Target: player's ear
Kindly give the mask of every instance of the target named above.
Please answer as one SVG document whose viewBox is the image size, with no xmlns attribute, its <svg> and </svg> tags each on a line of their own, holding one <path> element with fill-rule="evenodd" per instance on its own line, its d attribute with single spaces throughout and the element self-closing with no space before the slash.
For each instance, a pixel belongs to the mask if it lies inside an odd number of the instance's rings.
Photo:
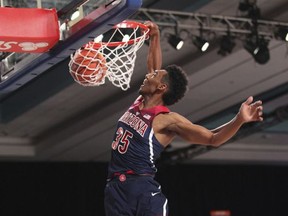
<svg viewBox="0 0 288 216">
<path fill-rule="evenodd" d="M 160 83 L 158 87 L 158 89 L 162 91 L 166 91 L 168 89 L 168 85 L 165 83 Z"/>
</svg>

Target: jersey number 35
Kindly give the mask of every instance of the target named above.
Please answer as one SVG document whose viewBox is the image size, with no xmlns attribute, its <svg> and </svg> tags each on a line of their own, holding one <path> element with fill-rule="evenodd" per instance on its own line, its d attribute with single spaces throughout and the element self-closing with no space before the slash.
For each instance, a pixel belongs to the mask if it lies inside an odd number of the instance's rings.
<svg viewBox="0 0 288 216">
<path fill-rule="evenodd" d="M 112 149 L 114 150 L 118 149 L 119 153 L 124 154 L 125 154 L 128 148 L 130 143 L 129 138 L 132 138 L 133 136 L 133 134 L 129 131 L 127 130 L 123 131 L 125 130 L 121 127 L 120 126 L 116 132 L 116 137 L 114 141 L 112 143 Z"/>
</svg>

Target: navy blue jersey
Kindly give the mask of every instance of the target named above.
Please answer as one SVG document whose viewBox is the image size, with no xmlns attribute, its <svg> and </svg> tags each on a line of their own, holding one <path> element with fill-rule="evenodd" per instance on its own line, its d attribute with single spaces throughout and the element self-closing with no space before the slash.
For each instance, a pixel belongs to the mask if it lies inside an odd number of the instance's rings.
<svg viewBox="0 0 288 216">
<path fill-rule="evenodd" d="M 144 99 L 140 96 L 124 114 L 119 120 L 114 138 L 112 144 L 112 152 L 111 159 L 108 170 L 108 178 L 112 178 L 115 173 L 123 173 L 132 172 L 135 174 L 155 174 L 157 170 L 155 166 L 155 161 L 160 155 L 164 148 L 158 141 L 155 136 L 152 126 L 152 122 L 155 116 L 161 113 L 166 113 L 170 112 L 168 108 L 164 106 L 157 106 L 152 108 L 139 110 L 139 106 Z"/>
</svg>

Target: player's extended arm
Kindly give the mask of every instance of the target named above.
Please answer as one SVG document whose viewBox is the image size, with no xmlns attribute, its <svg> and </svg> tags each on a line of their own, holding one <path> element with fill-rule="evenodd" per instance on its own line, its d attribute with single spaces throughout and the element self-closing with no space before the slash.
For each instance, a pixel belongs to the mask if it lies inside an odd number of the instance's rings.
<svg viewBox="0 0 288 216">
<path fill-rule="evenodd" d="M 174 132 L 182 138 L 187 141 L 194 144 L 200 144 L 216 146 L 216 147 L 226 142 L 233 137 L 244 123 L 255 121 L 263 121 L 262 114 L 263 109 L 261 100 L 253 103 L 253 97 L 249 97 L 246 101 L 242 103 L 238 113 L 232 120 L 225 124 L 213 130 L 209 130 L 201 126 L 193 124 L 188 120 L 182 116 L 178 115 L 174 115 L 174 121 L 173 119 L 174 124 L 169 126 L 168 129 Z"/>
<path fill-rule="evenodd" d="M 158 70 L 161 69 L 162 65 L 162 52 L 160 42 L 160 34 L 158 26 L 155 23 L 148 21 L 144 23 L 150 30 L 149 35 L 150 39 L 149 44 L 149 48 L 148 52 L 147 63 L 148 73 L 154 72 L 154 70 Z"/>
<path fill-rule="evenodd" d="M 244 118 L 245 123 L 246 122 L 257 121 L 263 121 L 263 117 L 262 116 L 263 112 L 262 101 L 257 101 L 252 104 L 253 100 L 253 98 L 251 95 L 241 106 L 239 112 Z M 225 124 L 212 130 L 210 130 L 214 133 L 216 133 L 222 130 L 229 122 Z M 256 113 L 251 113 L 255 115 L 250 115 L 249 111 L 250 112 L 254 112 Z M 230 120 L 233 121 L 236 117 L 235 115 L 234 119 Z M 258 117 L 257 115 L 258 113 Z"/>
</svg>

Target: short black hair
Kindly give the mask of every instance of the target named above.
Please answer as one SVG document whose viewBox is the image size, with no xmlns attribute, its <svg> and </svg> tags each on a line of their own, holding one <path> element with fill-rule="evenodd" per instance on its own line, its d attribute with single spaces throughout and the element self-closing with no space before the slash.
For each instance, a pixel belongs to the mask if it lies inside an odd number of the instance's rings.
<svg viewBox="0 0 288 216">
<path fill-rule="evenodd" d="M 167 76 L 163 76 L 163 82 L 167 83 L 168 85 L 168 90 L 164 93 L 162 97 L 164 105 L 172 105 L 179 101 L 182 97 L 183 98 L 188 89 L 188 79 L 186 74 L 182 68 L 178 66 L 173 64 L 174 65 L 169 65 L 163 69 L 167 71 Z"/>
</svg>

